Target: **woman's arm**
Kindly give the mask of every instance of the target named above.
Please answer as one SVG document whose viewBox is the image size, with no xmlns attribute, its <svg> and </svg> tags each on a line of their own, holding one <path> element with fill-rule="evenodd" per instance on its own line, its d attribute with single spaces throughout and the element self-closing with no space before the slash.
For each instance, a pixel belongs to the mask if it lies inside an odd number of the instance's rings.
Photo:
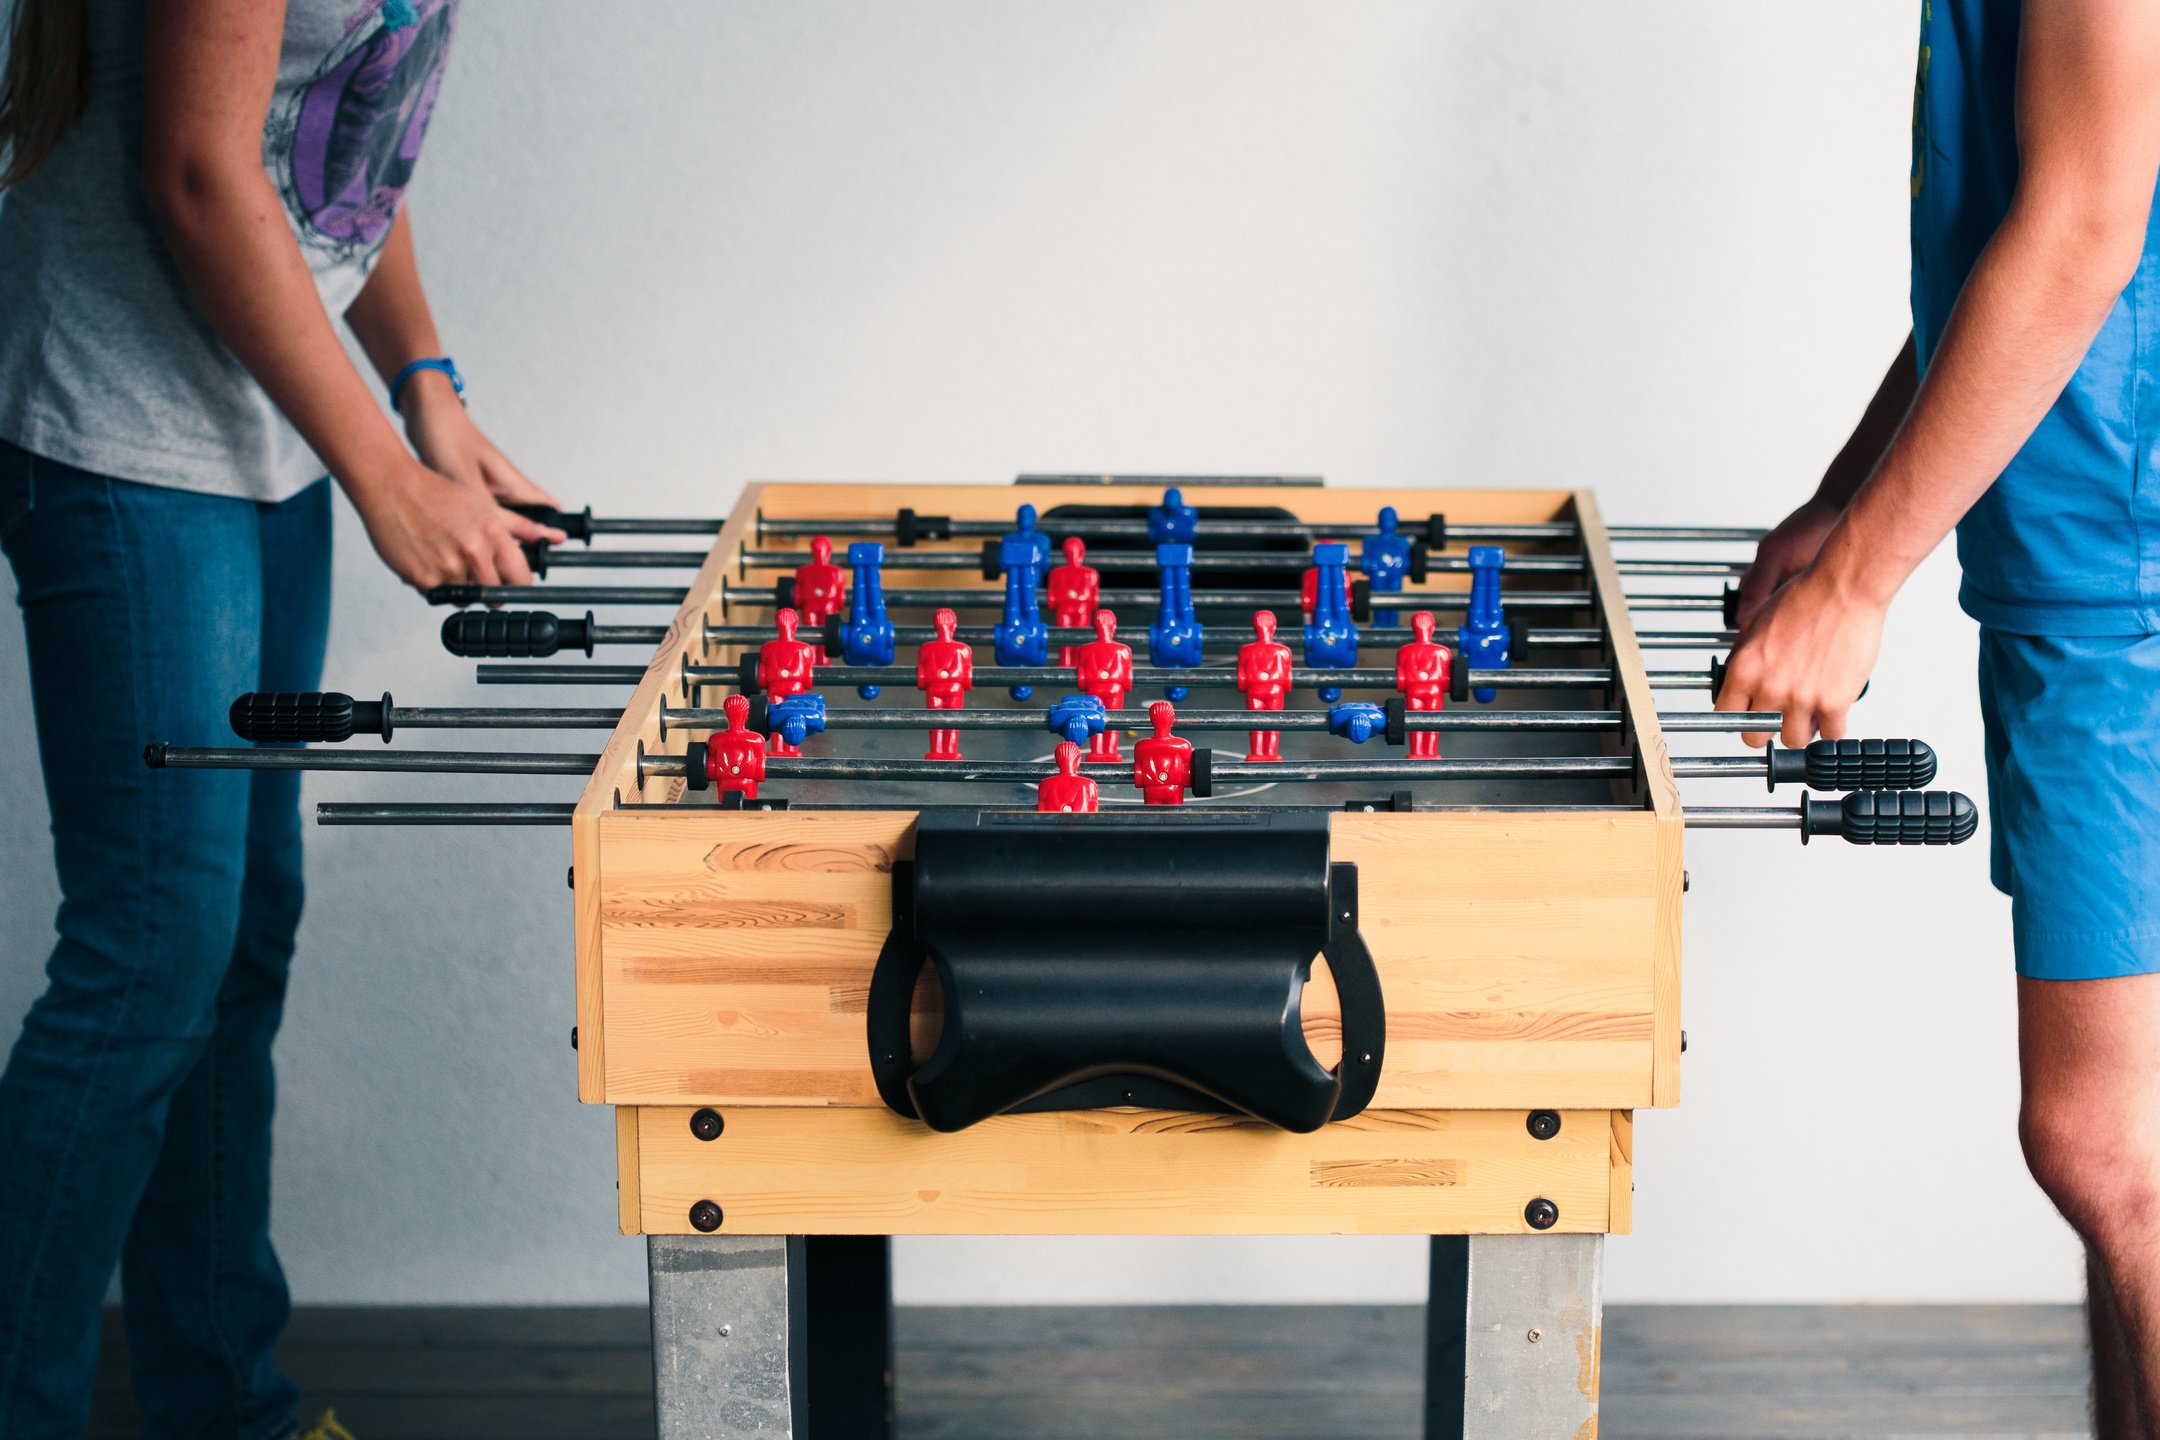
<svg viewBox="0 0 2160 1440">
<path fill-rule="evenodd" d="M 388 423 L 339 342 L 262 161 L 262 137 L 282 41 L 285 0 L 147 0 L 145 36 L 145 192 L 176 264 L 213 328 L 269 393 L 351 497 L 384 561 L 419 588 L 452 582 L 525 583 L 531 578 L 518 541 L 560 536 L 506 511 L 472 488 L 447 481 L 412 457 Z"/>
<path fill-rule="evenodd" d="M 1763 606 L 1733 653 L 1719 708 L 1781 710 L 1785 743 L 1800 746 L 1816 733 L 1841 738 L 1848 710 L 1875 662 L 1885 610 L 1896 591 L 2010 462 L 2057 399 L 2141 261 L 2160 167 L 2160 7 L 2143 0 L 2032 0 L 2024 11 L 2017 104 L 2021 173 L 2010 210 L 1968 277 L 1909 412 L 1868 479 L 1857 489 L 1811 563 Z"/>
<path fill-rule="evenodd" d="M 553 497 L 528 480 L 476 426 L 446 374 L 424 369 L 409 376 L 399 396 L 399 407 L 410 443 L 423 461 L 437 472 L 481 490 L 503 504 L 535 504 L 559 508 Z M 411 361 L 444 353 L 419 275 L 408 205 L 401 208 L 363 290 L 346 312 L 346 319 L 386 385 Z"/>
</svg>

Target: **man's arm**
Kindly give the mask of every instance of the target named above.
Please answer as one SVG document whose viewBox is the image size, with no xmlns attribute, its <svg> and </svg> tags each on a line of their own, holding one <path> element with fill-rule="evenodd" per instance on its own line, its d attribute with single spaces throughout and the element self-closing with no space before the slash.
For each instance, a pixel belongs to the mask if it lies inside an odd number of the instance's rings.
<svg viewBox="0 0 2160 1440">
<path fill-rule="evenodd" d="M 261 161 L 262 134 L 282 43 L 285 0 L 150 0 L 145 21 L 145 191 L 169 249 L 193 296 L 225 344 L 240 358 L 352 497 L 379 552 L 397 573 L 419 587 L 454 581 L 523 583 L 531 578 L 517 541 L 558 535 L 507 512 L 468 487 L 447 483 L 408 454 L 343 350 Z"/>
<path fill-rule="evenodd" d="M 1857 489 L 1811 563 L 1763 606 L 1734 652 L 1719 708 L 1782 710 L 1786 744 L 1801 745 L 1818 731 L 1836 739 L 1876 657 L 1885 610 L 1896 591 L 2010 462 L 2062 391 L 2141 259 L 2160 163 L 2160 7 L 2143 0 L 2031 0 L 2024 12 L 2016 106 L 2022 172 L 2009 211 L 1968 277 L 1914 403 L 1871 476 Z"/>
<path fill-rule="evenodd" d="M 398 398 L 408 438 L 421 459 L 434 471 L 478 489 L 503 504 L 557 504 L 554 498 L 528 480 L 485 436 L 471 418 L 446 374 L 424 369 L 409 376 Z M 386 385 L 411 361 L 445 353 L 420 278 L 408 205 L 402 206 L 364 288 L 346 312 L 346 319 Z"/>
<path fill-rule="evenodd" d="M 1814 495 L 1765 536 L 1750 567 L 1740 581 L 1737 621 L 1744 630 L 1776 591 L 1813 561 L 1844 509 L 1881 460 L 1912 403 L 1918 384 L 1915 343 L 1909 334 L 1844 447 L 1829 465 Z"/>
</svg>

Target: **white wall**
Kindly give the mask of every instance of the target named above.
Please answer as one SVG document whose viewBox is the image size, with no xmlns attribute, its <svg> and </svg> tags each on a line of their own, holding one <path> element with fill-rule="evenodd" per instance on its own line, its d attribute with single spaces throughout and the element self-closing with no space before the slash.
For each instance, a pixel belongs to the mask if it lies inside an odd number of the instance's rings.
<svg viewBox="0 0 2160 1440">
<path fill-rule="evenodd" d="M 1340 484 L 1593 484 L 1617 520 L 1766 523 L 1804 495 L 1901 339 L 1913 7 L 1863 0 L 1775 8 L 1693 0 L 1619 6 L 1195 0 L 582 4 L 470 4 L 413 202 L 432 293 L 483 424 L 564 497 L 619 513 L 722 512 L 745 478 L 1004 479 L 1025 468 L 1321 471 Z M 1611 1247 L 1617 1299 L 2063 1299 L 2075 1293 L 2075 1248 L 2020 1171 L 2006 905 L 1985 884 L 1983 851 L 1876 854 L 1770 836 L 1699 834 L 1691 839 L 1684 1105 L 1639 1119 L 1636 1235 Z M 302 1301 L 630 1301 L 642 1295 L 641 1248 L 613 1235 L 609 1116 L 573 1103 L 565 837 L 551 832 L 330 831 L 311 835 L 313 897 L 282 1055 L 278 1237 Z M 1417 1298 L 1423 1274 L 1415 1240 L 920 1242 L 901 1247 L 904 1299 Z M 1971 627 L 1953 606 L 1954 566 L 1938 555 L 1900 604 L 1864 718 L 1868 732 L 1931 739 L 1950 782 L 1981 790 Z M 330 685 L 446 704 L 475 694 L 432 637 L 438 617 L 391 583 L 345 515 Z M 0 771 L 1 1017 L 35 992 L 52 902 L 40 793 L 23 760 Z M 28 743 L 20 639 L 0 626 L 0 726 Z M 321 777 L 312 798 L 416 794 L 414 783 Z M 474 795 L 569 795 L 567 782 L 472 782 Z"/>
</svg>

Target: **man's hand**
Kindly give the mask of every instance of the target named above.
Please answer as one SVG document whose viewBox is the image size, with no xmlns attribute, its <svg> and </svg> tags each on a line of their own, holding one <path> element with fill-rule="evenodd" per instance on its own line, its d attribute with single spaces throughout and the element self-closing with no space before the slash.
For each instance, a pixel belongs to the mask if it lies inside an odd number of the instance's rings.
<svg viewBox="0 0 2160 1440">
<path fill-rule="evenodd" d="M 403 470 L 360 487 L 349 487 L 373 544 L 387 565 L 406 582 L 423 591 L 442 584 L 529 584 L 533 578 L 519 542 L 538 540 L 561 542 L 563 534 L 504 509 L 481 488 L 449 479 L 414 461 Z"/>
<path fill-rule="evenodd" d="M 1845 737 L 1849 708 L 1865 687 L 1878 654 L 1886 607 L 1843 589 L 1824 574 L 1806 569 L 1770 596 L 1733 650 L 1715 708 L 1724 711 L 1766 710 L 1783 712 L 1782 740 L 1797 749 L 1819 733 L 1830 740 Z M 1771 736 L 1756 731 L 1742 736 L 1749 745 L 1762 746 Z"/>
<path fill-rule="evenodd" d="M 446 377 L 437 372 L 422 371 L 409 380 L 401 397 L 408 438 L 422 461 L 434 471 L 473 488 L 504 505 L 525 504 L 561 509 L 554 497 L 526 478 L 475 424 Z M 554 533 L 551 543 L 559 543 L 563 537 Z"/>
<path fill-rule="evenodd" d="M 1746 630 L 1781 587 L 1812 564 L 1842 511 L 1839 506 L 1819 495 L 1804 503 L 1762 539 L 1752 562 L 1740 581 L 1736 621 L 1739 629 Z"/>
</svg>

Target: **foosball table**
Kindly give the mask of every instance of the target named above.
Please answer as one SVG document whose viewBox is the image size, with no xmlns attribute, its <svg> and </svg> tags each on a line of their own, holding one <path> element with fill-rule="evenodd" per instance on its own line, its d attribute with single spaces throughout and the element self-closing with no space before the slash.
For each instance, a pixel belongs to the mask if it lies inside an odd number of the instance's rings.
<svg viewBox="0 0 2160 1440">
<path fill-rule="evenodd" d="M 1772 827 L 1870 845 L 1957 844 L 1978 824 L 1965 796 L 1932 790 L 1934 755 L 1918 740 L 1820 740 L 1802 750 L 1692 752 L 1781 721 L 1665 700 L 1715 690 L 1732 620 L 1731 559 L 1625 558 L 1638 547 L 1751 542 L 1757 531 L 1606 526 L 1589 491 L 1325 489 L 1312 480 L 1051 476 L 998 485 L 753 484 L 725 519 L 640 520 L 545 512 L 582 545 L 534 554 L 538 586 L 445 588 L 443 639 L 491 684 L 618 687 L 629 700 L 598 708 L 421 708 L 333 693 L 239 696 L 231 719 L 249 748 L 149 747 L 151 764 L 584 776 L 576 802 L 321 804 L 332 824 L 567 824 L 573 889 L 578 1096 L 615 1108 L 620 1230 L 647 1237 L 662 1437 L 885 1437 L 892 1433 L 889 1236 L 937 1234 L 1416 1234 L 1432 1236 L 1425 1436 L 1543 1440 L 1596 1434 L 1602 1238 L 1630 1228 L 1633 1111 L 1678 1102 L 1685 830 Z M 610 731 L 600 754 L 340 747 L 445 727 Z M 1679 782 L 1723 779 L 1798 789 L 1786 805 L 1684 807 Z M 632 625 L 509 605 L 673 606 L 668 625 Z M 692 569 L 688 586 L 576 585 L 562 571 Z M 595 538 L 709 534 L 709 549 L 633 550 Z M 615 646 L 651 655 L 642 665 L 594 660 Z"/>
</svg>

